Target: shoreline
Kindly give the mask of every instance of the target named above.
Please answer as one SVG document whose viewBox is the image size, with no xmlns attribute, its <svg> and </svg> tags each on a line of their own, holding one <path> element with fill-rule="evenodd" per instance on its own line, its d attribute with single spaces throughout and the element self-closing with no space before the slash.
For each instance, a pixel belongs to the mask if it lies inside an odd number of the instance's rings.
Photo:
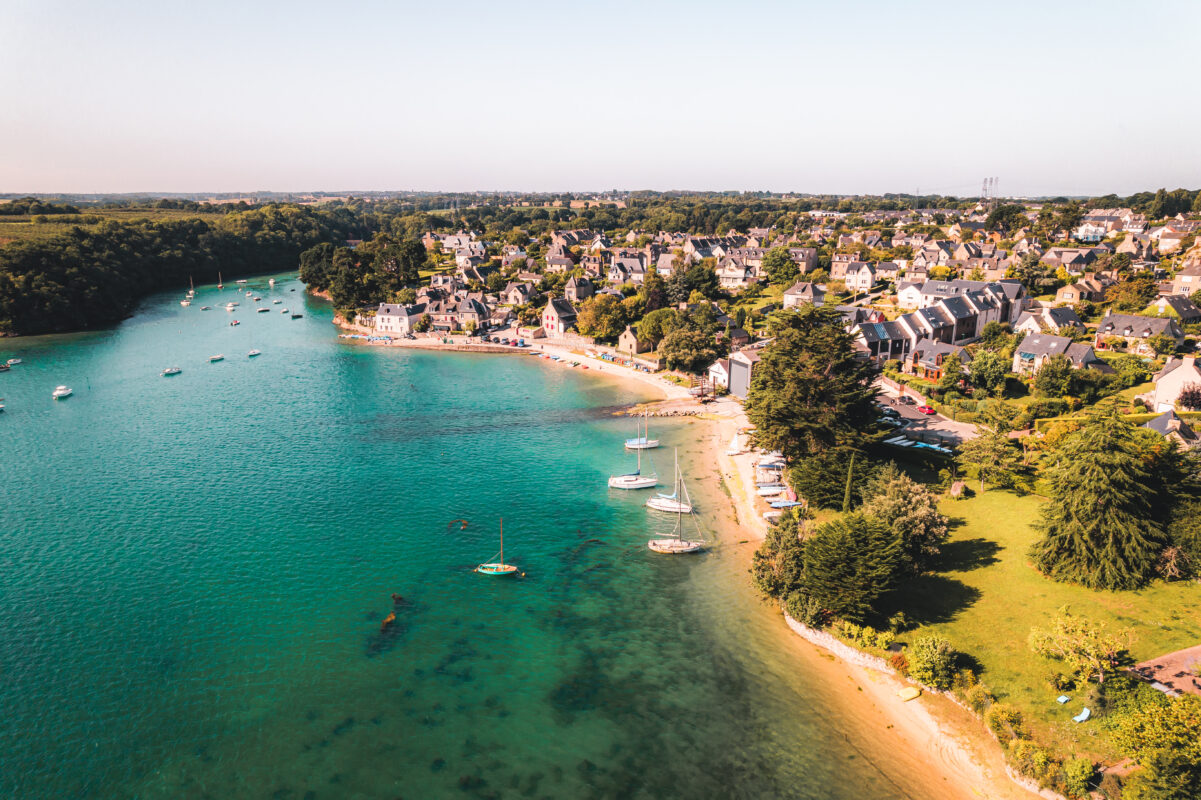
<svg viewBox="0 0 1201 800">
<path fill-rule="evenodd" d="M 1036 793 L 1018 781 L 1007 767 L 1002 750 L 980 721 L 952 700 L 925 692 L 916 700 L 904 702 L 896 692 L 912 684 L 869 663 L 873 657 L 848 646 L 831 647 L 797 629 L 800 625 L 779 611 L 781 646 L 800 646 L 831 660 L 836 670 L 851 683 L 844 692 L 852 701 L 857 696 L 866 701 L 880 720 L 886 723 L 883 735 L 900 737 L 904 747 L 920 757 L 959 796 L 966 798 L 993 798 L 997 800 L 1025 800 L 1056 795 Z M 754 548 L 765 538 L 769 526 L 756 501 L 753 462 L 756 454 L 749 450 L 733 456 L 725 452 L 732 437 L 750 425 L 741 405 L 731 403 L 735 410 L 704 416 L 715 424 L 718 435 L 705 437 L 710 448 L 707 458 L 716 465 L 726 486 L 738 540 L 729 544 L 747 544 Z M 752 549 L 739 552 L 749 570 Z"/>
</svg>

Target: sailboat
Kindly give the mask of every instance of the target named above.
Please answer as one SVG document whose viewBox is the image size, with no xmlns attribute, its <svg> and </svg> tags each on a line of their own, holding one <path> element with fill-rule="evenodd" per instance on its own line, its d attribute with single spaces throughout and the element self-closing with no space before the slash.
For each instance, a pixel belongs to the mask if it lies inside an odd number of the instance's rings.
<svg viewBox="0 0 1201 800">
<path fill-rule="evenodd" d="M 698 552 L 704 549 L 704 542 L 697 540 L 684 539 L 684 525 L 683 520 L 684 508 L 682 503 L 676 508 L 677 521 L 670 537 L 648 540 L 648 547 L 651 551 L 666 554 L 681 554 Z"/>
<path fill-rule="evenodd" d="M 653 449 L 658 447 L 660 443 L 658 439 L 649 439 L 649 413 L 644 411 L 645 431 L 642 435 L 625 441 L 625 448 L 638 450 L 645 449 Z"/>
<path fill-rule="evenodd" d="M 693 509 L 691 502 L 678 465 L 678 449 L 675 458 L 675 474 L 672 494 L 668 495 L 660 493 L 646 502 L 646 506 L 652 509 L 666 512 L 691 514 Z"/>
<path fill-rule="evenodd" d="M 218 282 L 217 287 L 219 290 L 224 288 L 224 287 L 222 279 L 220 271 L 219 273 Z"/>
<path fill-rule="evenodd" d="M 194 283 L 192 278 L 190 275 L 189 280 L 190 287 L 186 297 L 190 298 L 194 298 L 195 294 Z"/>
<path fill-rule="evenodd" d="M 608 479 L 608 486 L 613 489 L 634 490 L 654 487 L 658 483 L 656 475 L 645 476 L 641 475 L 641 449 L 637 449 L 638 462 L 636 472 L 627 474 L 612 476 Z"/>
<path fill-rule="evenodd" d="M 479 564 L 474 571 L 481 574 L 499 576 L 515 574 L 518 571 L 516 566 L 504 563 L 503 548 L 503 518 L 500 519 L 500 550 L 498 560 L 499 561 Z"/>
</svg>

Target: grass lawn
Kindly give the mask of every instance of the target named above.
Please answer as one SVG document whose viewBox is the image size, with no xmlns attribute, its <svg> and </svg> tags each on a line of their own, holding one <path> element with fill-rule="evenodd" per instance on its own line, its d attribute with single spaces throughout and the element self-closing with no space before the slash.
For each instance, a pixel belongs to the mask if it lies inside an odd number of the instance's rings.
<svg viewBox="0 0 1201 800">
<path fill-rule="evenodd" d="M 1096 720 L 1079 726 L 1069 720 L 1082 706 L 1083 692 L 1068 692 L 1074 699 L 1063 707 L 1054 702 L 1059 693 L 1045 679 L 1055 669 L 1052 663 L 1031 652 L 1026 641 L 1032 626 L 1044 626 L 1061 607 L 1068 605 L 1073 613 L 1104 623 L 1111 629 L 1130 628 L 1135 632 L 1131 652 L 1135 662 L 1201 643 L 1201 586 L 1194 582 L 1157 583 L 1141 591 L 1097 592 L 1044 579 L 1028 562 L 1027 553 L 1037 535 L 1031 526 L 1038 518 L 1042 499 L 999 490 L 990 491 L 963 501 L 944 501 L 942 509 L 953 521 L 952 537 L 944 548 L 945 571 L 919 579 L 905 591 L 904 610 L 925 624 L 901 638 L 907 641 L 928 633 L 943 635 L 958 650 L 978 660 L 981 678 L 1001 700 L 1019 706 L 1042 740 L 1065 753 L 1088 753 L 1111 759 L 1115 754 L 1106 741 L 1104 724 Z"/>
</svg>

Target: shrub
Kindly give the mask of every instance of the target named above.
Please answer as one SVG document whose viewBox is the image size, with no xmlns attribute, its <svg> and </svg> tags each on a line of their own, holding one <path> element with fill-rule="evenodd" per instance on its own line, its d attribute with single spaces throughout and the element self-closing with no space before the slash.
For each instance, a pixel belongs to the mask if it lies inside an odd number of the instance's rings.
<svg viewBox="0 0 1201 800">
<path fill-rule="evenodd" d="M 914 642 L 908 656 L 910 663 L 910 676 L 924 684 L 940 690 L 947 690 L 952 686 L 956 663 L 956 655 L 947 640 L 940 637 L 929 636 L 920 638 Z"/>
<path fill-rule="evenodd" d="M 992 692 L 982 683 L 978 683 L 966 689 L 962 697 L 963 701 L 977 714 L 983 716 L 994 703 L 996 699 Z"/>
<path fill-rule="evenodd" d="M 889 663 L 901 676 L 908 676 L 909 672 L 909 662 L 906 656 L 903 652 L 896 652 L 891 655 L 889 659 Z"/>
<path fill-rule="evenodd" d="M 912 628 L 913 624 L 903 611 L 899 611 L 890 617 L 888 621 L 889 630 L 895 633 L 902 633 Z"/>
<path fill-rule="evenodd" d="M 1065 781 L 1065 791 L 1068 796 L 1074 798 L 1082 798 L 1087 796 L 1095 771 L 1093 763 L 1086 759 L 1076 758 L 1069 761 L 1064 765 Z"/>
<path fill-rule="evenodd" d="M 1012 705 L 1001 703 L 994 703 L 987 711 L 985 715 L 985 722 L 990 731 L 994 734 L 1003 747 L 1008 747 L 1012 741 L 1029 738 L 1029 732 L 1025 726 L 1024 719 L 1020 711 Z"/>
<path fill-rule="evenodd" d="M 881 650 L 888 650 L 895 640 L 895 634 L 890 631 L 876 631 L 875 634 L 874 646 Z"/>
<path fill-rule="evenodd" d="M 825 628 L 829 623 L 829 616 L 818 601 L 798 591 L 790 594 L 786 601 L 786 608 L 789 615 L 809 628 L 820 629 Z"/>
<path fill-rule="evenodd" d="M 1028 740 L 1019 740 L 1012 747 L 1010 753 L 1012 766 L 1021 774 L 1034 780 L 1042 787 L 1047 787 L 1056 784 L 1060 771 L 1059 763 L 1048 749 Z"/>
</svg>

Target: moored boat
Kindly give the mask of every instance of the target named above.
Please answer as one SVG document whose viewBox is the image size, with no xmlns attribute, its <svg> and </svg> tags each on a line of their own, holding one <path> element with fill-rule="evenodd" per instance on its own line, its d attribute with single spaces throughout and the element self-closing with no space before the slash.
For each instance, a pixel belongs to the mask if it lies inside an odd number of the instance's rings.
<svg viewBox="0 0 1201 800">
<path fill-rule="evenodd" d="M 675 459 L 675 473 L 673 481 L 673 492 L 669 495 L 660 493 L 646 501 L 646 507 L 663 512 L 692 514 L 693 508 L 684 481 L 679 469 L 677 449 Z"/>
<path fill-rule="evenodd" d="M 269 310 L 267 307 L 261 307 L 257 309 L 257 313 L 264 313 L 269 312 L 270 308 Z"/>
<path fill-rule="evenodd" d="M 252 358 L 261 355 L 261 350 L 253 349 L 248 352 L 248 357 Z"/>
<path fill-rule="evenodd" d="M 73 394 L 73 390 L 69 387 L 64 385 L 58 385 L 52 393 L 52 397 L 55 399 L 63 399 L 69 397 Z"/>
<path fill-rule="evenodd" d="M 218 355 L 213 355 L 208 358 L 210 363 L 218 362 L 224 360 L 224 354 L 216 354 Z"/>
<path fill-rule="evenodd" d="M 291 316 L 292 319 L 298 319 L 303 317 L 303 314 L 299 313 L 293 313 Z"/>
<path fill-rule="evenodd" d="M 608 480 L 609 488 L 625 490 L 633 490 L 651 488 L 657 485 L 657 475 L 642 476 L 641 471 L 641 449 L 636 450 L 638 455 L 637 468 L 633 473 L 611 476 Z"/>
<path fill-rule="evenodd" d="M 182 371 L 181 367 L 176 366 L 165 368 L 161 373 L 161 376 L 167 377 L 168 376 L 179 375 Z"/>
<path fill-rule="evenodd" d="M 500 549 L 497 561 L 479 564 L 475 569 L 476 573 L 495 576 L 515 575 L 518 571 L 516 566 L 504 563 L 503 544 L 503 518 L 500 519 Z"/>
<path fill-rule="evenodd" d="M 6 361 L 7 366 L 13 366 L 18 365 L 22 363 L 22 359 L 18 358 L 11 358 Z"/>
<path fill-rule="evenodd" d="M 649 414 L 644 411 L 645 431 L 639 436 L 625 441 L 625 448 L 638 450 L 641 449 L 653 449 L 658 447 L 660 443 L 658 439 L 649 439 Z"/>
</svg>

